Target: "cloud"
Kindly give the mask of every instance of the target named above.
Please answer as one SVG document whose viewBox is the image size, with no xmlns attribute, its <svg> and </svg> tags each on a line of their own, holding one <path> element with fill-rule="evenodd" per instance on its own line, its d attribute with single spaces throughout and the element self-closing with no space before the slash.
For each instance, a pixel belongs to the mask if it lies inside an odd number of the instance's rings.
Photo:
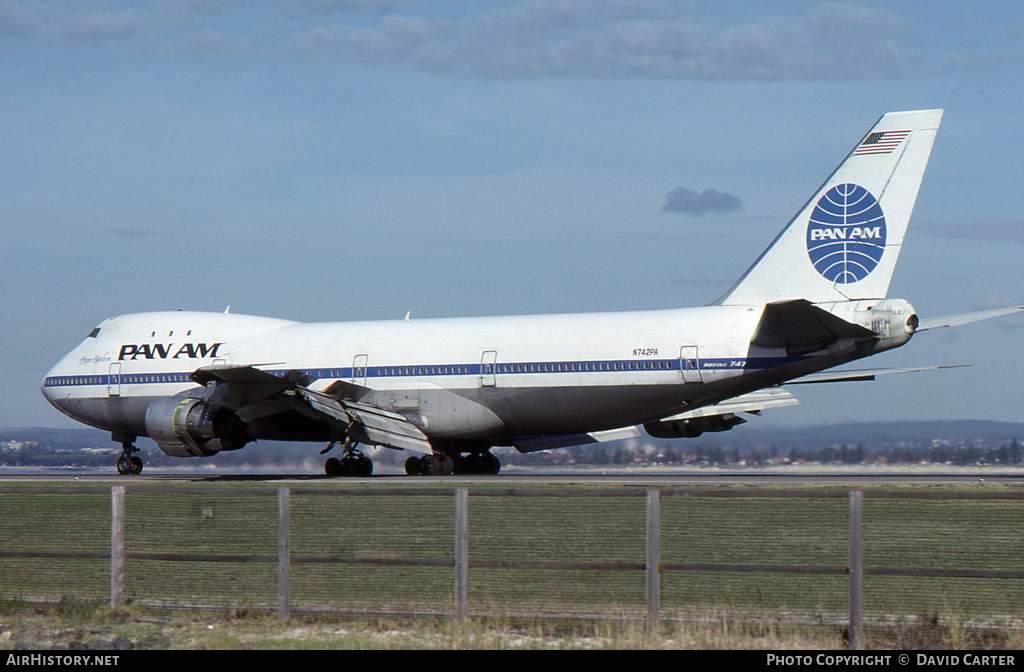
<svg viewBox="0 0 1024 672">
<path fill-rule="evenodd" d="M 169 231 L 151 229 L 110 228 L 104 231 L 108 235 L 125 238 L 161 237 L 170 235 Z"/>
<path fill-rule="evenodd" d="M 982 218 L 967 220 L 934 220 L 923 222 L 920 229 L 933 237 L 954 238 L 965 238 L 1004 241 L 1024 241 L 1024 218 L 1002 217 L 1004 218 Z"/>
<path fill-rule="evenodd" d="M 292 14 L 296 8 L 313 13 L 327 13 L 354 10 L 373 10 L 377 11 L 390 10 L 398 7 L 418 4 L 418 0 L 278 0 L 278 4 L 282 12 L 286 14 Z"/>
<path fill-rule="evenodd" d="M 41 26 L 38 18 L 30 9 L 16 2 L 8 1 L 0 3 L 0 36 L 13 36 L 30 34 Z"/>
<path fill-rule="evenodd" d="M 342 61 L 496 77 L 559 76 L 597 76 L 699 79 L 794 80 L 844 80 L 908 74 L 918 69 L 918 57 L 903 44 L 911 31 L 903 21 L 888 12 L 834 3 L 814 7 L 806 16 L 791 21 L 747 25 L 729 29 L 711 27 L 684 7 L 673 3 L 555 0 L 527 0 L 511 7 L 494 9 L 461 19 L 431 19 L 390 14 L 373 26 L 334 25 L 296 34 L 289 45 L 293 52 L 330 54 Z"/>
<path fill-rule="evenodd" d="M 139 34 L 144 29 L 144 21 L 138 12 L 130 10 L 124 11 L 94 11 L 82 13 L 74 21 L 69 21 L 65 30 L 66 35 L 71 39 L 98 42 L 105 42 L 123 40 Z"/>
<path fill-rule="evenodd" d="M 678 187 L 667 194 L 665 203 L 662 207 L 663 211 L 686 213 L 696 216 L 702 216 L 708 213 L 716 214 L 742 209 L 742 202 L 738 197 L 712 189 L 707 189 L 700 193 L 683 187 Z"/>
<path fill-rule="evenodd" d="M 1015 301 L 1008 297 L 997 291 L 992 291 L 983 303 L 978 306 L 977 310 L 988 310 L 1022 305 L 1019 299 Z M 1024 312 L 1021 312 L 997 318 L 993 322 L 993 326 L 1002 330 L 1016 331 L 1024 328 Z"/>
<path fill-rule="evenodd" d="M 699 15 L 690 2 L 657 2 L 653 0 L 525 0 L 506 6 L 480 8 L 474 3 L 456 6 L 462 13 L 427 3 L 398 0 L 266 0 L 249 3 L 209 0 L 149 5 L 110 0 L 98 8 L 86 3 L 0 0 L 0 34 L 16 34 L 78 46 L 185 52 L 208 51 L 281 58 L 312 57 L 341 65 L 396 68 L 493 78 L 566 76 L 728 80 L 844 81 L 906 76 L 941 67 L 942 55 L 924 57 L 908 45 L 917 37 L 906 21 L 886 10 L 839 3 L 814 4 L 805 14 L 778 20 L 750 20 L 733 26 Z"/>
</svg>

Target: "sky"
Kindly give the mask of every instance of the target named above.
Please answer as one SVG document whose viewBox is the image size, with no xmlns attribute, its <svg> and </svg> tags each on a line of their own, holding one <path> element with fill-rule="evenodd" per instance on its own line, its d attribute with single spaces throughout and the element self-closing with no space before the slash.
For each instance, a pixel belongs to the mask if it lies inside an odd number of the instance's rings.
<svg viewBox="0 0 1024 672">
<path fill-rule="evenodd" d="M 48 369 L 107 316 L 157 310 L 223 311 L 313 321 L 606 311 L 673 308 L 708 304 L 725 293 L 882 113 L 940 107 L 946 111 L 888 296 L 908 299 L 923 318 L 1024 304 L 1024 4 L 1003 2 L 892 2 L 528 0 L 510 2 L 398 0 L 210 0 L 98 1 L 0 0 L 0 428 L 77 426 L 48 405 L 38 389 Z M 769 412 L 753 422 L 796 426 L 853 421 L 956 419 L 1024 420 L 1024 316 L 919 334 L 905 347 L 870 359 L 868 366 L 972 365 L 967 368 L 793 389 L 803 405 Z"/>
</svg>

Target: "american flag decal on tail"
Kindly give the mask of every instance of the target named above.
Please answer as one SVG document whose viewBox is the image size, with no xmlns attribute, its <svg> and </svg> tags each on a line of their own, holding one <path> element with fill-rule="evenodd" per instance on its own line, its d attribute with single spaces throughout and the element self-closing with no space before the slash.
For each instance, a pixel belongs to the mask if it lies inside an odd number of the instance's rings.
<svg viewBox="0 0 1024 672">
<path fill-rule="evenodd" d="M 853 155 L 888 154 L 898 147 L 903 140 L 910 134 L 910 130 L 875 132 L 869 134 L 853 153 Z"/>
</svg>

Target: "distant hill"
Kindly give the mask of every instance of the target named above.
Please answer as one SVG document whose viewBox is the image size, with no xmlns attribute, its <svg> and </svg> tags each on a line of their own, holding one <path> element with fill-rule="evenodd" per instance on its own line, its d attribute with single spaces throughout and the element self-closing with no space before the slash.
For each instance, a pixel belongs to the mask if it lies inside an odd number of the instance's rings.
<svg viewBox="0 0 1024 672">
<path fill-rule="evenodd" d="M 809 447 L 845 443 L 881 444 L 912 443 L 936 440 L 949 440 L 998 442 L 1013 439 L 1024 441 L 1024 423 L 977 420 L 911 421 L 865 423 L 843 423 L 792 428 L 760 424 L 756 419 L 731 431 L 705 434 L 697 439 L 681 439 L 672 442 L 681 447 L 695 441 L 715 443 L 738 447 L 751 447 L 773 443 Z M 110 441 L 110 432 L 89 428 L 62 429 L 46 428 L 20 428 L 16 429 L 0 429 L 0 443 L 12 441 L 33 442 L 59 449 L 102 448 L 116 448 L 117 444 Z M 268 447 L 288 444 L 280 442 L 259 442 L 259 446 Z M 294 444 L 310 447 L 314 444 Z"/>
<path fill-rule="evenodd" d="M 753 422 L 740 428 L 743 432 L 733 432 L 737 436 L 722 440 L 737 445 L 765 445 L 773 442 L 806 447 L 844 443 L 887 444 L 929 442 L 933 440 L 954 441 L 965 441 L 1004 442 L 1015 438 L 1024 442 L 1024 423 L 977 420 L 942 420 L 938 421 L 904 421 L 869 423 L 844 423 L 796 428 L 773 427 L 769 425 L 753 427 Z M 704 435 L 700 439 L 707 439 L 713 435 Z"/>
<path fill-rule="evenodd" d="M 59 449 L 105 448 L 114 446 L 110 439 L 110 432 L 85 427 L 72 429 L 34 428 L 6 429 L 0 429 L 0 443 L 15 442 L 31 442 Z"/>
<path fill-rule="evenodd" d="M 680 461 L 729 462 L 755 455 L 755 463 L 777 458 L 853 462 L 886 456 L 890 461 L 914 461 L 920 459 L 960 463 L 993 462 L 1021 463 L 1024 459 L 1024 423 L 971 420 L 950 420 L 836 424 L 794 428 L 780 427 L 752 422 L 727 432 L 706 434 L 694 439 L 663 440 L 648 437 L 521 456 L 508 449 L 501 450 L 503 461 L 520 464 L 545 463 L 581 463 L 609 459 L 619 463 L 634 461 L 631 455 L 671 462 Z M 114 463 L 120 446 L 110 440 L 110 432 L 94 429 L 23 428 L 0 430 L 0 465 L 41 466 L 71 465 L 102 466 Z M 324 460 L 317 452 L 324 446 L 315 443 L 257 442 L 239 451 L 222 453 L 211 460 L 184 460 L 164 455 L 150 439 L 140 439 L 138 445 L 147 464 L 178 467 L 206 461 L 220 467 L 315 464 Z M 404 462 L 406 455 L 397 451 L 381 450 L 374 453 L 375 460 L 397 465 Z"/>
</svg>

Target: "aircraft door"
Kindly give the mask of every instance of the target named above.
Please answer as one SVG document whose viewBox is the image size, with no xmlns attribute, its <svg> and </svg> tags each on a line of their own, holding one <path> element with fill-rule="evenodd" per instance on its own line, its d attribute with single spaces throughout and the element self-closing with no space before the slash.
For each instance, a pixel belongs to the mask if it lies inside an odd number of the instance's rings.
<svg viewBox="0 0 1024 672">
<path fill-rule="evenodd" d="M 366 385 L 368 355 L 364 354 L 359 354 L 354 357 L 353 364 L 352 383 L 358 385 L 365 387 Z"/>
<path fill-rule="evenodd" d="M 115 397 L 120 396 L 120 373 L 121 365 L 118 361 L 110 364 L 109 368 L 108 383 L 108 396 Z"/>
<path fill-rule="evenodd" d="M 702 382 L 697 346 L 682 346 L 680 356 L 680 360 L 682 377 L 684 382 Z"/>
<path fill-rule="evenodd" d="M 494 387 L 496 384 L 496 364 L 497 352 L 492 350 L 483 351 L 481 359 L 480 380 L 481 387 Z"/>
</svg>

